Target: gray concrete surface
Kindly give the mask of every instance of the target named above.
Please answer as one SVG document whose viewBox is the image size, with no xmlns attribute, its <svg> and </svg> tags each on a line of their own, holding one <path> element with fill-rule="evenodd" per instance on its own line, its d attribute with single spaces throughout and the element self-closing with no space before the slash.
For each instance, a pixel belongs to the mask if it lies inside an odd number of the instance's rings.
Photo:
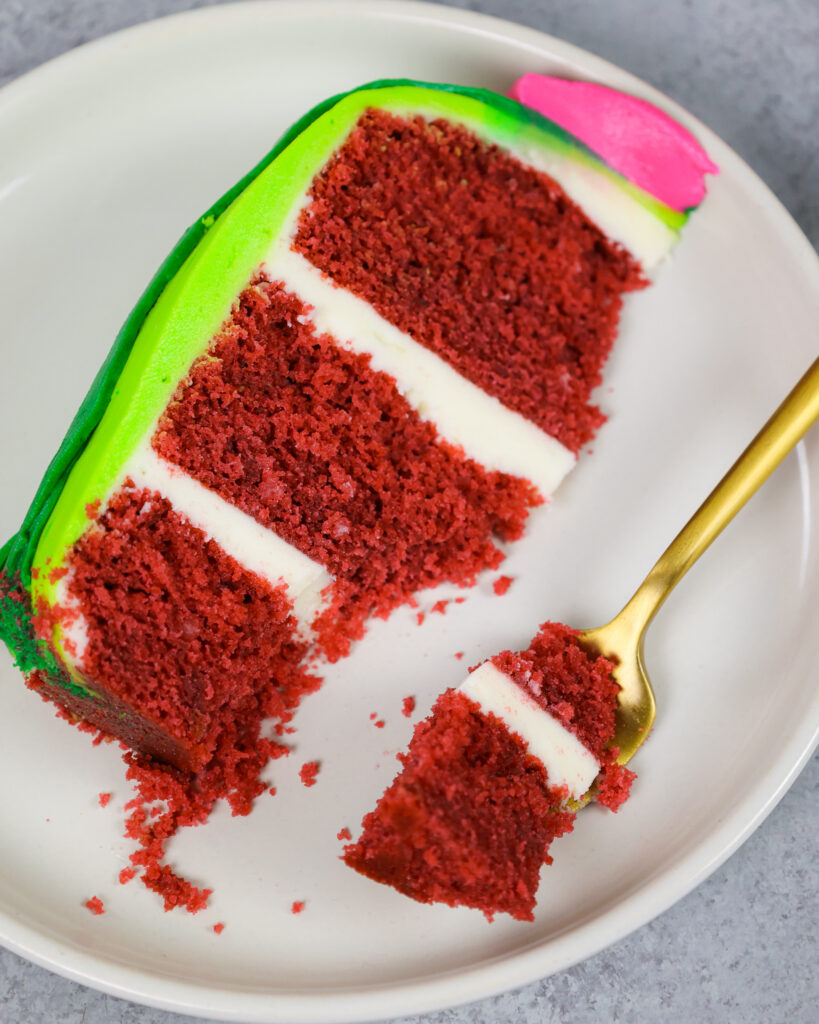
<svg viewBox="0 0 819 1024">
<path fill-rule="evenodd" d="M 814 1024 L 819 1018 L 817 823 L 819 819 L 819 759 L 814 759 L 764 824 L 728 862 L 695 891 L 648 926 L 578 966 L 513 993 L 419 1018 L 401 1018 L 401 1024 L 499 1024 L 506 1021 L 545 1024 L 590 1024 L 594 1022 L 684 1022 L 688 1024 Z M 487 0 L 454 0 L 451 5 L 486 12 L 549 32 L 611 60 L 656 85 L 705 121 L 745 158 L 781 198 L 816 247 L 819 243 L 819 7 L 817 0 Z M 0 84 L 81 43 L 138 22 L 206 4 L 189 0 L 0 0 Z M 188 1018 L 124 1002 L 71 983 L 0 949 L 0 1024 L 183 1024 Z"/>
</svg>

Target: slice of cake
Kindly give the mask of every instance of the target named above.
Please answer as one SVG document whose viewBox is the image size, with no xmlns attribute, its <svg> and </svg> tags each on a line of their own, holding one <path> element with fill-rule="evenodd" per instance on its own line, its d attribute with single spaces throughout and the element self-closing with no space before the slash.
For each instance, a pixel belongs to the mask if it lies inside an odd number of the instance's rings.
<svg viewBox="0 0 819 1024">
<path fill-rule="evenodd" d="M 477 667 L 458 689 L 449 689 L 436 700 L 429 717 L 417 725 L 407 753 L 399 755 L 402 770 L 363 822 L 361 838 L 345 848 L 344 861 L 359 872 L 425 904 L 435 902 L 481 909 L 489 919 L 503 911 L 520 920 L 532 920 L 541 867 L 552 860 L 548 852 L 552 840 L 572 830 L 578 804 L 591 792 L 600 803 L 614 810 L 626 799 L 634 774 L 616 763 L 617 751 L 609 746 L 614 733 L 618 687 L 611 675 L 611 663 L 579 642 L 577 630 L 546 622 L 527 650 L 517 653 L 506 651 Z"/>
<path fill-rule="evenodd" d="M 319 680 L 307 667 L 308 656 L 341 657 L 374 614 L 384 616 L 419 590 L 447 581 L 464 586 L 503 558 L 497 542 L 518 539 L 530 510 L 554 490 L 604 419 L 591 397 L 616 334 L 623 294 L 646 285 L 648 273 L 671 249 L 686 218 L 623 178 L 564 130 L 513 100 L 478 89 L 384 80 L 329 100 L 307 114 L 254 169 L 190 228 L 159 270 L 126 322 L 48 470 L 18 534 L 0 551 L 0 632 L 32 687 L 79 719 L 130 745 L 141 769 L 173 765 L 173 792 L 195 779 L 197 821 L 207 810 L 206 796 L 226 796 L 242 810 L 261 789 L 259 769 L 279 748 L 262 736 L 262 722 L 273 717 L 280 730 Z"/>
</svg>

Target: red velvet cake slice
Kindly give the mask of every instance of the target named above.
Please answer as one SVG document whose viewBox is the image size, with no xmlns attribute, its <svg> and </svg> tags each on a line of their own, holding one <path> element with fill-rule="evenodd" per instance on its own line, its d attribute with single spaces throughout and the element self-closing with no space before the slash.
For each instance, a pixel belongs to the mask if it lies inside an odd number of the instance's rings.
<svg viewBox="0 0 819 1024">
<path fill-rule="evenodd" d="M 541 865 L 551 862 L 550 843 L 573 828 L 576 802 L 592 790 L 600 803 L 615 811 L 626 798 L 634 773 L 616 764 L 616 751 L 608 746 L 613 735 L 618 688 L 611 675 L 611 663 L 582 645 L 574 629 L 547 622 L 525 652 L 503 652 L 475 669 L 460 687 L 440 695 L 429 717 L 417 726 L 408 750 L 400 756 L 402 770 L 364 821 L 361 838 L 345 848 L 344 861 L 357 871 L 419 901 L 478 908 L 489 918 L 502 911 L 520 920 L 532 920 Z"/>
<path fill-rule="evenodd" d="M 387 80 L 330 99 L 306 115 L 259 164 L 188 231 L 160 269 L 125 325 L 47 473 L 18 534 L 0 551 L 0 632 L 32 686 L 79 719 L 132 746 L 131 766 L 145 794 L 175 794 L 158 825 L 131 824 L 147 852 L 139 864 L 168 900 L 200 906 L 202 894 L 184 893 L 159 863 L 162 844 L 178 822 L 200 821 L 220 795 L 244 812 L 263 787 L 258 771 L 281 750 L 264 732 L 266 718 L 281 733 L 303 695 L 319 685 L 305 664 L 317 652 L 332 660 L 345 655 L 371 615 L 385 616 L 421 589 L 447 582 L 466 586 L 504 557 L 498 543 L 519 539 L 530 511 L 553 492 L 604 419 L 592 398 L 614 339 L 624 295 L 647 285 L 647 274 L 673 247 L 687 214 L 674 211 L 621 177 L 564 130 L 513 101 L 483 90 Z M 482 747 L 487 765 L 511 765 L 508 801 L 519 798 L 533 822 L 554 795 L 556 782 L 493 726 Z M 557 810 L 531 834 L 527 871 L 569 818 Z M 452 700 L 452 751 L 477 723 L 464 693 Z"/>
</svg>

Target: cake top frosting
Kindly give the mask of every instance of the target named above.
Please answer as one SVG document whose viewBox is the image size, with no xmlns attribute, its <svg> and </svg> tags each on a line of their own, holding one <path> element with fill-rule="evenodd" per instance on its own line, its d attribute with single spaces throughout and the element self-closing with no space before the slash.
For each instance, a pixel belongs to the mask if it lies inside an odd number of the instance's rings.
<svg viewBox="0 0 819 1024">
<path fill-rule="evenodd" d="M 530 72 L 517 80 L 510 91 L 510 96 L 556 123 L 580 140 L 626 178 L 670 207 L 679 211 L 689 210 L 700 204 L 706 192 L 705 174 L 718 174 L 719 169 L 693 135 L 661 109 L 639 98 L 596 83 L 570 80 Z"/>
</svg>

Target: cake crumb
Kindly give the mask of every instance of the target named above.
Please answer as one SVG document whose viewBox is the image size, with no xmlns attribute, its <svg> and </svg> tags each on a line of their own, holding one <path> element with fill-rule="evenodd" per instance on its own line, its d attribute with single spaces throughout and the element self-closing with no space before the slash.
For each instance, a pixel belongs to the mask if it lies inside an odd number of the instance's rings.
<svg viewBox="0 0 819 1024">
<path fill-rule="evenodd" d="M 304 910 L 305 906 L 305 901 L 302 900 L 298 901 L 293 901 L 291 908 L 291 913 L 295 915 L 295 914 L 299 914 Z"/>
<path fill-rule="evenodd" d="M 343 827 L 337 834 L 337 839 L 346 841 L 352 839 L 352 834 L 348 827 Z"/>
<path fill-rule="evenodd" d="M 68 575 L 68 568 L 64 566 L 60 567 L 56 567 L 50 570 L 48 574 L 48 581 L 53 584 L 55 584 Z"/>
<path fill-rule="evenodd" d="M 101 915 L 105 913 L 104 904 L 98 897 L 94 896 L 85 902 L 84 906 L 96 916 Z"/>
<path fill-rule="evenodd" d="M 605 766 L 598 777 L 596 799 L 599 804 L 615 812 L 629 796 L 630 789 L 636 777 L 635 772 L 614 762 Z"/>
<path fill-rule="evenodd" d="M 447 606 L 450 603 L 448 599 L 441 599 L 432 606 L 431 613 L 445 614 Z"/>
<path fill-rule="evenodd" d="M 419 611 L 416 616 L 417 623 L 419 626 L 422 625 L 425 620 L 425 614 L 423 611 Z"/>
<path fill-rule="evenodd" d="M 90 520 L 95 520 L 98 518 L 101 505 L 101 501 L 99 498 L 94 501 L 86 504 L 85 509 L 86 517 Z"/>
<path fill-rule="evenodd" d="M 369 717 L 370 721 L 374 721 L 378 716 L 378 712 L 374 711 L 370 713 Z"/>
<path fill-rule="evenodd" d="M 103 792 L 98 795 L 98 798 L 100 807 L 106 807 L 110 801 L 113 793 L 107 792 Z"/>
<path fill-rule="evenodd" d="M 412 696 L 408 696 L 403 699 L 402 706 L 402 713 L 405 717 L 410 718 L 415 709 L 415 698 Z"/>
<path fill-rule="evenodd" d="M 223 922 L 218 922 L 212 926 L 212 930 L 219 936 L 224 930 L 225 926 Z"/>
<path fill-rule="evenodd" d="M 464 652 L 460 651 L 455 653 L 454 657 L 458 660 L 462 660 L 464 656 Z"/>
<path fill-rule="evenodd" d="M 268 790 L 268 791 L 271 796 L 275 796 L 277 792 L 277 790 L 275 786 L 271 786 Z"/>
<path fill-rule="evenodd" d="M 312 761 L 304 764 L 299 771 L 299 776 L 305 787 L 312 787 L 316 782 L 316 777 L 320 769 L 320 763 L 317 761 Z"/>
<path fill-rule="evenodd" d="M 136 873 L 136 869 L 132 867 L 126 867 L 121 870 L 118 877 L 120 884 L 124 885 L 135 877 Z"/>
<path fill-rule="evenodd" d="M 385 720 L 383 719 L 379 719 L 374 722 L 375 727 L 381 729 L 385 728 Z"/>
<path fill-rule="evenodd" d="M 509 589 L 513 582 L 513 578 L 508 576 L 499 576 L 493 583 L 493 589 L 496 595 L 503 596 Z"/>
<path fill-rule="evenodd" d="M 461 596 L 454 598 L 454 603 L 459 604 L 465 603 L 467 597 Z"/>
</svg>

